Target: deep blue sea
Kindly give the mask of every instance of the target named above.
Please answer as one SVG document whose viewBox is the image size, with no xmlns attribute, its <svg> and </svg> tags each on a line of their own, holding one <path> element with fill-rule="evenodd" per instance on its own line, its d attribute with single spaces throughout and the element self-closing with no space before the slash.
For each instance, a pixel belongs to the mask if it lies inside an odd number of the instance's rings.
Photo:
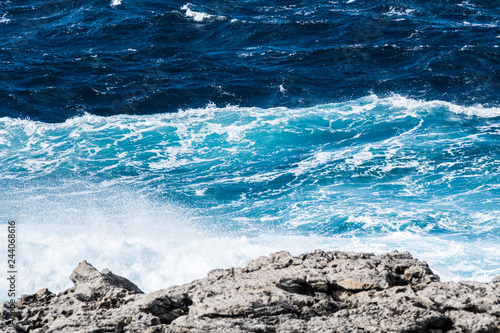
<svg viewBox="0 0 500 333">
<path fill-rule="evenodd" d="M 100 269 L 107 268 L 134 281 L 147 292 L 203 277 L 211 269 L 245 265 L 250 259 L 284 249 L 296 254 L 318 248 L 381 253 L 393 250 L 410 251 L 446 280 L 476 279 L 484 282 L 500 274 L 500 1 L 273 1 L 55 0 L 13 0 L 0 2 L 0 247 L 7 249 L 7 221 L 14 218 L 17 224 L 18 286 L 20 293 L 32 293 L 45 286 L 55 293 L 73 285 L 67 276 L 84 259 Z M 7 290 L 7 281 L 0 279 L 1 294 Z M 1 259 L 6 268 L 6 253 Z"/>
</svg>

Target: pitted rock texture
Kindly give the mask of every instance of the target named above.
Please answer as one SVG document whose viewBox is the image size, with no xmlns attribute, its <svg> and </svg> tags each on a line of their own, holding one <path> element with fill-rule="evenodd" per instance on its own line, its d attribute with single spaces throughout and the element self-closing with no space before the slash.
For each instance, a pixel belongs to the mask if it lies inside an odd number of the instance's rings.
<svg viewBox="0 0 500 333">
<path fill-rule="evenodd" d="M 5 302 L 0 309 L 0 331 L 5 332 L 246 332 L 482 332 L 500 332 L 500 276 L 488 284 L 475 282 L 456 282 L 442 283 L 431 271 L 426 263 L 415 259 L 408 252 L 379 255 L 335 251 L 329 252 L 317 251 L 295 257 L 284 251 L 251 261 L 246 267 L 210 271 L 207 277 L 182 286 L 176 286 L 146 295 L 133 283 L 106 270 L 100 272 L 86 262 L 81 262 L 70 277 L 76 286 L 56 296 L 45 288 L 33 295 L 24 296 L 16 303 L 16 316 L 10 316 Z"/>
</svg>

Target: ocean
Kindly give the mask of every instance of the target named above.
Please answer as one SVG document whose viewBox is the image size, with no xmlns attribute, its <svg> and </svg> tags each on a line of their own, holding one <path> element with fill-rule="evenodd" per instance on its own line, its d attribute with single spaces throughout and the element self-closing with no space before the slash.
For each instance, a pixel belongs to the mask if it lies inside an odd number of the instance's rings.
<svg viewBox="0 0 500 333">
<path fill-rule="evenodd" d="M 241 266 L 259 256 L 282 250 L 297 254 L 315 249 L 372 252 L 407 251 L 427 263 L 445 281 L 472 279 L 485 282 L 500 274 L 500 1 L 460 1 L 257 1 L 63 0 L 14 0 L 0 2 L 0 245 L 4 253 L 1 259 L 7 273 L 7 222 L 16 221 L 17 294 L 33 293 L 46 286 L 55 293 L 72 286 L 68 275 L 83 260 L 126 277 L 147 293 L 202 277 L 211 269 Z M 7 299 L 7 280 L 0 279 L 0 299 Z"/>
</svg>

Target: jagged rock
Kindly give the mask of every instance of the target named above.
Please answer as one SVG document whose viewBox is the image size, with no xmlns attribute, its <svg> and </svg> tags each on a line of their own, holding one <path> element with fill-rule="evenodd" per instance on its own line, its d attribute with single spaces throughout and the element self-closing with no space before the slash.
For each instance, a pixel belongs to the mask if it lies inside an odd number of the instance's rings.
<svg viewBox="0 0 500 333">
<path fill-rule="evenodd" d="M 244 268 L 219 269 L 209 272 L 207 277 L 182 286 L 177 286 L 146 295 L 133 283 L 106 270 L 99 272 L 84 260 L 71 275 L 74 287 L 55 296 L 45 288 L 33 295 L 23 296 L 16 304 L 17 314 L 9 317 L 5 302 L 0 308 L 0 330 L 6 332 L 206 332 L 443 332 L 500 332 L 500 276 L 488 284 L 475 282 L 443 283 L 432 272 L 426 263 L 416 260 L 408 253 L 393 252 L 381 255 L 334 251 L 328 252 L 317 251 L 295 257 L 284 251 L 253 260 Z"/>
<path fill-rule="evenodd" d="M 74 282 L 75 286 L 70 290 L 74 295 L 78 299 L 85 302 L 101 300 L 104 297 L 115 299 L 118 298 L 122 298 L 128 295 L 139 293 L 143 293 L 135 284 L 124 278 L 116 275 L 106 269 L 100 272 L 84 260 L 73 272 L 69 278 Z"/>
</svg>

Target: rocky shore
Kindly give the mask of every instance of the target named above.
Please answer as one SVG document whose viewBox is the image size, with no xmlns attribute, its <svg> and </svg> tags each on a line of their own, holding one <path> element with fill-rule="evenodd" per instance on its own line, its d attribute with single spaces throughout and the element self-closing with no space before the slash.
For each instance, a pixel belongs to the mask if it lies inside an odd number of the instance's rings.
<svg viewBox="0 0 500 333">
<path fill-rule="evenodd" d="M 318 251 L 294 257 L 285 251 L 251 261 L 246 267 L 214 270 L 205 278 L 180 286 L 175 286 L 146 295 L 132 282 L 105 269 L 100 272 L 84 260 L 69 277 L 75 283 L 74 287 L 56 295 L 45 288 L 32 295 L 25 295 L 15 304 L 16 312 L 11 317 L 7 303 L 2 303 L 0 310 L 0 331 L 7 332 L 250 332 L 500 332 L 500 276 L 489 283 L 467 282 L 440 282 L 439 277 L 433 274 L 426 263 L 413 258 L 409 253 L 393 252 L 381 255 L 346 252 L 326 252 Z"/>
</svg>

